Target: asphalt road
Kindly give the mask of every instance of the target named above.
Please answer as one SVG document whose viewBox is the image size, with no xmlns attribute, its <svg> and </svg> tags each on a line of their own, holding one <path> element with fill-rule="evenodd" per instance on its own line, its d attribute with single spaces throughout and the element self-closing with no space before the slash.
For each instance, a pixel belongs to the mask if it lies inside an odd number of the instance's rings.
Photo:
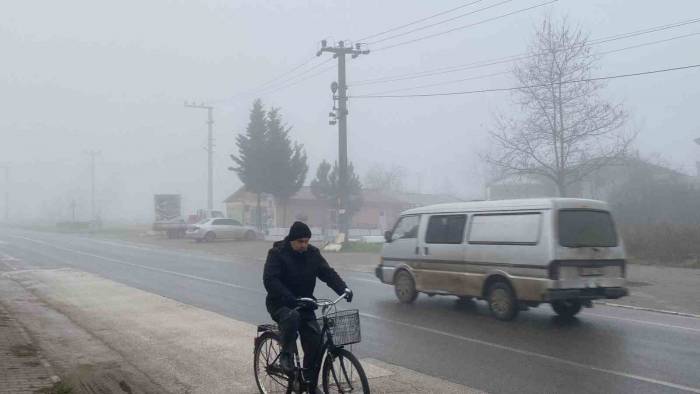
<svg viewBox="0 0 700 394">
<path fill-rule="evenodd" d="M 396 301 L 391 287 L 381 284 L 370 274 L 340 271 L 355 292 L 356 298 L 350 306 L 361 309 L 363 342 L 352 349 L 362 357 L 370 357 L 492 393 L 647 393 L 700 392 L 700 319 L 600 306 L 584 310 L 574 321 L 566 322 L 556 318 L 546 305 L 523 313 L 513 322 L 500 322 L 490 318 L 485 302 L 459 303 L 454 298 L 421 296 L 414 305 L 401 305 Z M 103 277 L 240 320 L 254 323 L 267 322 L 269 318 L 264 307 L 264 289 L 261 282 L 263 261 L 230 261 L 202 254 L 168 250 L 79 236 L 0 229 L 0 264 L 16 270 L 70 267 L 97 274 Z M 319 296 L 331 294 L 320 282 L 317 291 Z"/>
</svg>

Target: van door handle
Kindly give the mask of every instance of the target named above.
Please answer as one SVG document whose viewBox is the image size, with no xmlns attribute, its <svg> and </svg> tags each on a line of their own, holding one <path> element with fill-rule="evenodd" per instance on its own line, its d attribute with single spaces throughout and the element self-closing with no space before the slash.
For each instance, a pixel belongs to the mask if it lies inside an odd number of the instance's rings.
<svg viewBox="0 0 700 394">
<path fill-rule="evenodd" d="M 424 247 L 424 253 L 425 255 L 429 255 L 429 249 L 428 247 Z"/>
</svg>

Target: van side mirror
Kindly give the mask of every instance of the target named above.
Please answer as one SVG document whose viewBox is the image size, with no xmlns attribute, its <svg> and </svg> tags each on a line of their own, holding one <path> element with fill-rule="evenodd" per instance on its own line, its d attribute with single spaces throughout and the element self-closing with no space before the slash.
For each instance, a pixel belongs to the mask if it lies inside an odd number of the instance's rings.
<svg viewBox="0 0 700 394">
<path fill-rule="evenodd" d="M 390 231 L 385 231 L 384 236 L 385 240 L 387 243 L 391 243 L 392 241 L 392 232 Z"/>
</svg>

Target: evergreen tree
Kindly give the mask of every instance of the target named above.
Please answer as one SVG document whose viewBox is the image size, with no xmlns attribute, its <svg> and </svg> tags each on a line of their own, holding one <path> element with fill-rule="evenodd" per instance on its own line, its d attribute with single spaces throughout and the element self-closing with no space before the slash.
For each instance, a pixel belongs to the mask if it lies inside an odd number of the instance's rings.
<svg viewBox="0 0 700 394">
<path fill-rule="evenodd" d="M 257 194 L 257 207 L 256 224 L 258 228 L 261 228 L 262 221 L 261 212 L 261 195 L 269 190 L 270 168 L 268 161 L 267 143 L 268 137 L 266 121 L 266 116 L 261 99 L 254 100 L 253 106 L 250 112 L 249 121 L 245 134 L 237 136 L 236 143 L 238 150 L 238 156 L 232 155 L 230 156 L 236 165 L 228 168 L 236 173 L 245 186 L 245 190 Z"/>
<path fill-rule="evenodd" d="M 324 160 L 318 167 L 316 177 L 311 183 L 311 188 L 312 192 L 317 199 L 324 201 L 331 207 L 338 208 L 339 206 L 340 186 L 338 177 L 339 171 L 337 162 L 332 166 Z M 351 217 L 359 211 L 363 203 L 362 192 L 362 186 L 359 177 L 355 172 L 352 163 L 348 163 L 348 168 L 347 191 L 348 200 L 346 208 L 346 215 L 349 221 Z"/>
<path fill-rule="evenodd" d="M 283 208 L 282 220 L 285 225 L 287 224 L 287 205 L 289 198 L 298 192 L 303 185 L 308 171 L 307 157 L 302 145 L 290 140 L 289 135 L 291 128 L 284 125 L 278 108 L 273 108 L 268 111 L 266 118 L 267 142 L 266 147 L 268 156 L 266 165 L 270 168 L 266 191 L 275 196 Z"/>
</svg>

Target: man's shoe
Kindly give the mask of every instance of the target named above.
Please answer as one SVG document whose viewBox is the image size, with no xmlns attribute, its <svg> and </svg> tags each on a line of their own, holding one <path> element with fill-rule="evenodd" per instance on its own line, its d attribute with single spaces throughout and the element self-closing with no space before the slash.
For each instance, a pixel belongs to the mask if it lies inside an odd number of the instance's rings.
<svg viewBox="0 0 700 394">
<path fill-rule="evenodd" d="M 282 352 L 280 356 L 280 368 L 285 372 L 289 373 L 294 372 L 295 368 L 293 360 L 293 355 L 290 353 L 286 352 Z"/>
</svg>

